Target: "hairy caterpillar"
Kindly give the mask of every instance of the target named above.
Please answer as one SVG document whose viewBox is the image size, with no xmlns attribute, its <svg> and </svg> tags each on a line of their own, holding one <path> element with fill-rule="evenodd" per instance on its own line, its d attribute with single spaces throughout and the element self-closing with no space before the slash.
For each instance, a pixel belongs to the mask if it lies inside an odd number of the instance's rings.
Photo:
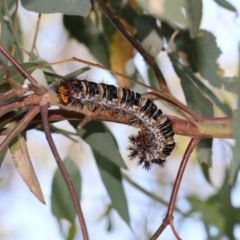
<svg viewBox="0 0 240 240">
<path fill-rule="evenodd" d="M 132 145 L 129 147 L 130 153 L 129 155 L 130 159 L 138 159 L 139 165 L 143 163 L 143 168 L 150 169 L 152 163 L 154 163 L 163 166 L 166 160 L 166 157 L 170 155 L 175 146 L 174 135 L 171 122 L 153 102 L 152 100 L 143 97 L 138 93 L 126 88 L 118 87 L 109 84 L 92 82 L 84 79 L 78 79 L 72 76 L 68 76 L 56 81 L 52 87 L 52 88 L 57 95 L 59 100 L 60 106 L 69 106 L 71 110 L 82 112 L 78 109 L 82 109 L 85 106 L 93 112 L 98 109 L 101 109 L 105 111 L 110 111 L 119 116 L 126 114 L 130 115 L 134 123 L 141 123 L 141 128 L 137 135 L 131 135 L 129 139 Z"/>
</svg>

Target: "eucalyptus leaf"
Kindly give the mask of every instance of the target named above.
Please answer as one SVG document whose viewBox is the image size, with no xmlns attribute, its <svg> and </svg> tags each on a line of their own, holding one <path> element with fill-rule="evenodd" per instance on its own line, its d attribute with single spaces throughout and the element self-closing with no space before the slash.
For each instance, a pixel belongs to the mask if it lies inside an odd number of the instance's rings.
<svg viewBox="0 0 240 240">
<path fill-rule="evenodd" d="M 4 148 L 2 152 L 0 152 L 0 168 L 5 158 L 7 152 L 7 148 Z"/>
<path fill-rule="evenodd" d="M 108 67 L 110 66 L 109 59 L 109 51 L 107 43 L 105 41 L 105 37 L 100 31 L 93 23 L 90 18 L 84 18 L 76 16 L 68 16 L 64 15 L 63 21 L 66 29 L 69 33 L 70 36 L 74 38 L 81 43 L 85 44 L 96 59 L 104 65 L 104 66 Z"/>
<path fill-rule="evenodd" d="M 82 130 L 77 129 L 77 133 L 91 146 L 92 150 L 96 152 L 107 160 L 112 162 L 117 165 L 117 166 L 125 169 L 127 168 L 125 163 L 122 158 L 121 154 L 120 154 L 115 140 L 110 132 L 103 123 L 94 121 L 93 122 L 89 122 Z M 77 128 L 77 122 L 71 121 L 70 123 L 72 124 L 74 128 Z"/>
<path fill-rule="evenodd" d="M 194 196 L 188 196 L 187 199 L 189 203 L 190 203 L 192 208 L 191 213 L 194 212 L 198 212 L 201 214 L 201 218 L 206 220 L 208 224 L 210 224 L 218 228 L 218 229 L 222 229 L 224 225 L 225 219 L 224 221 L 224 216 L 220 213 L 221 205 L 219 202 L 204 201 Z"/>
<path fill-rule="evenodd" d="M 7 71 L 9 72 L 10 77 L 14 79 L 16 81 L 21 84 L 23 84 L 26 78 L 21 75 L 17 69 L 13 66 L 9 67 L 8 67 Z M 33 63 L 28 62 L 30 63 L 22 63 L 21 66 L 23 68 L 30 74 L 34 71 L 39 67 L 39 64 L 37 63 Z M 0 84 L 4 81 L 4 77 L 6 73 L 7 72 L 3 70 L 1 71 L 0 72 Z"/>
<path fill-rule="evenodd" d="M 222 7 L 234 12 L 237 13 L 237 11 L 235 7 L 230 3 L 228 1 L 222 0 L 213 0 Z"/>
<path fill-rule="evenodd" d="M 36 0 L 21 0 L 23 7 L 27 9 L 29 11 L 33 11 L 39 13 L 61 13 L 69 15 L 73 15 L 82 16 L 86 17 L 89 13 L 91 9 L 91 5 L 90 0 L 70 0 L 72 1 L 64 0 L 40 0 L 42 1 Z"/>
<path fill-rule="evenodd" d="M 211 101 L 206 97 L 194 83 L 192 77 L 188 73 L 186 69 L 182 66 L 178 60 L 177 55 L 174 53 L 169 53 L 169 57 L 173 65 L 175 71 L 179 77 L 180 79 L 184 94 L 189 108 L 191 109 L 198 114 L 205 117 L 213 117 L 213 105 Z M 212 139 L 203 139 L 201 144 L 197 147 L 197 149 L 199 153 L 198 155 L 200 162 L 205 162 L 208 166 L 212 166 L 211 149 L 212 143 Z"/>
<path fill-rule="evenodd" d="M 169 57 L 173 65 L 173 67 L 180 79 L 184 94 L 185 94 L 186 100 L 189 107 L 191 109 L 198 114 L 205 117 L 213 117 L 213 105 L 211 101 L 206 97 L 204 95 L 200 90 L 194 83 L 192 78 L 191 75 L 189 75 L 185 69 L 180 63 L 176 54 L 172 52 L 168 54 Z"/>
<path fill-rule="evenodd" d="M 69 227 L 68 235 L 66 240 L 74 240 L 76 233 L 76 229 L 77 231 L 75 224 L 71 224 L 70 229 Z"/>
<path fill-rule="evenodd" d="M 190 34 L 191 38 L 193 38 L 197 35 L 200 25 L 202 17 L 202 10 L 203 6 L 202 4 L 202 0 L 186 0 L 186 10 L 187 14 L 188 24 L 190 30 Z"/>
<path fill-rule="evenodd" d="M 205 30 L 200 30 L 197 34 L 196 38 L 194 38 L 193 43 L 193 51 L 192 53 L 194 57 L 196 66 L 200 74 L 214 86 L 220 88 L 222 85 L 222 78 L 224 74 L 223 70 L 218 66 L 217 60 L 219 57 L 221 53 L 221 51 L 217 45 L 216 40 L 216 39 L 213 34 Z"/>
<path fill-rule="evenodd" d="M 130 224 L 130 220 L 128 211 L 127 200 L 123 189 L 121 173 L 119 167 L 110 161 L 103 155 L 99 154 L 100 153 L 94 150 L 93 149 L 93 154 L 94 154 L 99 171 L 103 182 L 106 188 L 113 205 L 114 208 L 122 218 L 128 225 Z"/>
<path fill-rule="evenodd" d="M 73 224 L 74 224 L 76 215 L 76 211 L 73 204 L 69 191 L 61 173 L 59 169 L 60 168 L 57 168 L 54 174 L 53 181 L 52 180 L 51 202 L 51 207 L 53 215 L 58 219 L 58 220 L 63 218 L 68 220 Z M 63 162 L 68 173 L 71 179 L 78 197 L 80 200 L 81 184 L 81 178 L 79 170 L 77 165 L 68 157 L 67 157 Z"/>
<path fill-rule="evenodd" d="M 14 41 L 14 37 L 12 33 L 11 32 L 10 27 L 8 23 L 3 17 L 4 16 L 0 16 L 0 23 L 1 27 L 0 31 L 1 31 L 0 37 L 0 41 L 3 46 L 9 51 L 11 50 L 12 45 Z M 0 54 L 0 63 L 6 65 L 8 61 L 6 57 L 4 55 Z M 0 4 L 1 7 L 3 5 L 1 4 Z M 0 81 L 2 80 L 1 78 Z"/>
<path fill-rule="evenodd" d="M 156 33 L 157 33 L 159 37 L 161 37 L 161 33 L 160 29 L 157 25 L 157 22 L 155 18 L 147 15 L 144 15 L 137 17 L 134 23 L 134 27 L 136 28 L 137 34 L 136 32 L 136 37 L 140 42 L 144 40 L 154 29 Z"/>
<path fill-rule="evenodd" d="M 49 71 L 47 70 L 42 72 L 44 73 L 46 79 L 47 79 L 48 84 L 52 84 L 56 79 L 62 79 L 65 77 L 60 75 L 59 75 L 54 72 L 55 71 Z M 89 68 L 91 67 L 85 67 L 78 69 L 66 75 L 65 78 L 74 77 L 76 77 L 85 72 L 91 69 Z"/>
<path fill-rule="evenodd" d="M 213 140 L 211 139 L 202 139 L 198 144 L 196 148 L 197 148 L 197 152 L 198 158 L 200 162 L 201 163 L 205 163 L 209 166 L 207 167 L 212 167 L 212 144 Z M 206 174 L 203 175 L 207 176 Z M 208 179 L 207 177 L 206 179 Z"/>
<path fill-rule="evenodd" d="M 161 13 L 161 19 L 163 19 L 171 25 L 172 25 L 178 29 L 180 25 L 183 28 L 187 26 L 187 20 L 183 10 L 184 9 L 186 8 L 186 0 L 177 0 L 179 1 L 173 0 L 166 0 L 168 1 L 164 1 L 164 11 L 165 12 Z"/>
<path fill-rule="evenodd" d="M 207 86 L 202 83 L 199 78 L 195 76 L 192 72 L 185 68 L 185 71 L 186 73 L 189 77 L 199 88 L 214 104 L 226 114 L 226 116 L 232 116 L 232 114 L 233 114 L 231 109 L 228 105 L 221 102 L 217 97 Z"/>
<path fill-rule="evenodd" d="M 101 177 L 109 195 L 112 202 L 113 206 L 126 223 L 129 224 L 129 217 L 127 205 L 127 202 L 122 184 L 122 179 L 120 169 L 119 167 L 127 168 L 118 150 L 116 142 L 109 130 L 105 127 L 103 123 L 99 122 L 90 122 L 82 129 L 76 131 L 92 148 Z M 75 128 L 77 127 L 77 121 L 71 121 L 72 126 Z"/>
<path fill-rule="evenodd" d="M 12 8 L 16 0 L 5 0 L 6 5 L 8 10 Z M 5 15 L 5 11 L 4 10 L 2 2 L 0 5 L 0 15 Z"/>
</svg>

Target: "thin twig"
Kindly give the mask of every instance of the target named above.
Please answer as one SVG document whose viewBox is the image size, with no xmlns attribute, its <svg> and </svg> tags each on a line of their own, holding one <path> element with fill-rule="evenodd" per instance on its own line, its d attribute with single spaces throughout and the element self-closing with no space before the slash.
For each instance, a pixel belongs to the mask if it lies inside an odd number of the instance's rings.
<svg viewBox="0 0 240 240">
<path fill-rule="evenodd" d="M 38 14 L 38 18 L 36 27 L 34 35 L 34 40 L 33 38 L 32 46 L 29 57 L 29 61 L 33 60 L 32 59 L 33 53 L 36 43 L 38 33 L 40 24 L 41 16 L 41 14 Z"/>
<path fill-rule="evenodd" d="M 24 116 L 13 130 L 9 133 L 1 144 L 0 147 L 0 152 L 4 150 L 3 149 L 7 147 L 14 137 L 15 137 L 21 132 L 26 129 L 27 126 L 30 121 L 38 114 L 40 110 L 39 106 L 33 106 L 28 112 L 28 113 L 24 115 Z"/>
<path fill-rule="evenodd" d="M 173 130 L 176 135 L 180 135 L 184 136 L 200 138 L 212 138 L 233 139 L 234 131 L 233 125 L 234 119 L 232 118 L 218 118 L 216 124 L 213 119 L 206 119 L 206 122 L 202 123 L 194 122 L 167 115 L 167 116 L 173 125 Z M 76 112 L 66 110 L 62 109 L 53 109 L 49 111 L 49 122 L 53 123 L 65 120 L 80 120 L 84 118 L 84 114 Z M 132 125 L 131 116 L 126 115 L 123 117 L 119 118 L 119 116 L 113 116 L 109 113 L 105 111 L 99 111 L 97 117 L 95 117 L 95 120 L 100 121 L 106 121 Z M 39 97 L 35 95 L 32 102 L 32 104 L 29 98 L 24 104 L 20 103 L 15 103 L 12 108 L 16 109 L 23 106 L 27 106 L 39 103 L 39 100 L 35 97 Z M 30 123 L 27 129 L 32 129 L 36 127 L 41 127 L 41 118 L 38 114 Z M 0 120 L 5 121 L 10 117 L 8 116 L 3 116 Z M 0 135 L 5 135 L 5 130 L 3 129 L 0 133 Z M 0 105 L 0 114 L 3 108 Z M 21 116 L 17 116 L 18 120 Z M 30 98 L 31 94 L 27 97 Z M 141 125 L 137 126 L 141 128 Z"/>
<path fill-rule="evenodd" d="M 12 89 L 5 93 L 1 94 L 0 95 L 0 103 L 9 99 L 10 99 L 23 96 L 26 92 L 28 90 L 23 88 L 21 89 Z"/>
<path fill-rule="evenodd" d="M 35 94 L 32 94 L 25 97 L 23 97 L 12 103 L 3 105 L 0 105 L 0 117 L 1 117 L 7 113 L 13 111 L 13 110 L 21 108 L 26 106 L 37 105 L 40 103 L 41 97 Z"/>
<path fill-rule="evenodd" d="M 157 98 L 155 99 L 161 99 L 166 101 L 171 104 L 174 108 L 183 110 L 178 112 L 182 113 L 181 114 L 189 120 L 195 120 L 201 122 L 201 117 L 192 111 L 185 105 L 171 95 L 163 92 L 161 92 L 153 88 L 152 87 L 133 79 L 118 72 L 107 68 L 99 64 L 92 63 L 79 58 L 73 57 L 71 58 L 66 60 L 45 64 L 39 65 L 39 67 L 44 66 L 50 66 L 54 65 L 61 64 L 73 61 L 79 62 L 92 66 L 105 70 L 106 70 L 116 75 L 127 79 L 135 83 L 148 89 L 153 91 L 151 94 L 156 96 Z M 192 117 L 191 118 L 191 119 L 188 118 Z"/>
<path fill-rule="evenodd" d="M 153 70 L 160 86 L 161 90 L 165 93 L 170 93 L 165 79 L 162 73 L 156 63 L 153 57 L 148 54 L 147 52 L 133 36 L 127 31 L 123 25 L 119 20 L 111 11 L 102 0 L 95 0 L 97 1 L 99 6 L 112 23 L 118 30 L 132 45 L 142 56 L 149 65 Z"/>
<path fill-rule="evenodd" d="M 151 238 L 150 240 L 156 240 L 164 230 L 166 227 L 166 226 L 170 224 L 173 219 L 173 213 L 177 195 L 182 178 L 188 161 L 191 154 L 194 149 L 200 140 L 201 139 L 193 138 L 192 138 L 188 145 L 188 146 L 185 152 L 179 168 L 178 171 L 174 184 L 170 200 L 168 207 L 168 210 L 165 218 L 160 226 Z M 174 228 L 173 231 L 176 235 L 176 232 Z M 177 239 L 181 239 L 180 238 L 177 234 Z"/>
<path fill-rule="evenodd" d="M 45 104 L 41 106 L 41 113 L 43 125 L 43 127 L 46 137 L 57 164 L 65 181 L 67 186 L 74 205 L 80 224 L 82 232 L 83 238 L 84 240 L 88 240 L 88 234 L 85 222 L 80 204 L 77 195 L 70 177 L 60 157 L 56 147 L 55 145 L 50 131 L 48 119 L 48 104 Z"/>
<path fill-rule="evenodd" d="M 23 68 L 8 52 L 1 44 L 0 42 L 0 52 L 2 52 L 2 53 L 16 68 L 21 74 L 23 76 L 29 80 L 32 84 L 37 84 L 38 82 Z"/>
<path fill-rule="evenodd" d="M 168 201 L 163 200 L 163 199 L 149 191 L 145 189 L 131 179 L 128 175 L 123 172 L 121 173 L 124 179 L 135 188 L 137 189 L 153 200 L 162 204 L 166 206 L 168 206 Z M 181 214 L 183 215 L 185 214 L 181 211 L 182 210 L 176 207 L 175 210 Z"/>
</svg>

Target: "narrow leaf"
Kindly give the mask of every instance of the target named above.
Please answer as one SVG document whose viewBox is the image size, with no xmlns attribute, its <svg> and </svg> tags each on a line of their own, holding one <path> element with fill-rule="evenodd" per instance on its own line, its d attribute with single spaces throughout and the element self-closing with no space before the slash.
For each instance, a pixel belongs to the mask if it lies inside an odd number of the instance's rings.
<svg viewBox="0 0 240 240">
<path fill-rule="evenodd" d="M 69 191 L 61 173 L 59 169 L 57 168 L 54 175 L 52 183 L 51 205 L 52 212 L 54 216 L 58 219 L 62 219 L 61 218 L 69 220 L 73 225 L 76 215 L 76 213 Z M 79 170 L 77 165 L 68 157 L 63 161 L 63 162 L 70 177 L 73 183 L 76 192 L 79 199 L 80 199 L 81 183 L 81 178 Z"/>
<path fill-rule="evenodd" d="M 71 224 L 71 228 L 70 226 L 68 233 L 67 240 L 74 240 L 74 238 L 76 234 L 76 229 L 77 231 L 75 224 Z"/>
<path fill-rule="evenodd" d="M 3 162 L 7 152 L 7 148 L 6 148 L 1 152 L 0 153 L 0 168 Z"/>
<path fill-rule="evenodd" d="M 203 5 L 202 4 L 202 0 L 186 0 L 186 8 L 188 23 L 191 38 L 193 38 L 197 35 L 200 25 L 202 17 L 202 9 Z"/>
<path fill-rule="evenodd" d="M 89 13 L 91 9 L 91 5 L 90 0 L 70 0 L 72 1 L 64 0 L 50 0 L 52 1 L 46 0 L 40 0 L 42 1 L 36 0 L 21 0 L 23 7 L 30 11 L 33 11 L 39 13 L 61 13 L 69 15 L 83 16 L 86 17 Z"/>
<path fill-rule="evenodd" d="M 12 78 L 16 81 L 21 84 L 23 84 L 23 83 L 26 78 L 21 75 L 17 69 L 13 66 L 12 66 L 8 68 L 9 73 L 11 78 Z M 27 72 L 31 74 L 31 73 L 39 67 L 39 64 L 37 63 L 22 63 L 21 65 Z M 0 71 L 0 84 L 4 81 L 4 77 L 6 73 L 5 71 Z"/>
<path fill-rule="evenodd" d="M 237 11 L 235 7 L 230 3 L 224 0 L 214 0 L 214 1 L 224 8 L 225 8 L 236 13 L 237 13 Z"/>
<path fill-rule="evenodd" d="M 90 18 L 85 18 L 74 16 L 68 16 L 64 15 L 63 21 L 66 29 L 69 33 L 70 36 L 74 38 L 81 43 L 85 44 L 88 48 L 94 57 L 102 64 L 107 67 L 111 66 L 110 65 L 109 60 L 109 51 L 108 46 L 105 40 L 105 37 L 100 31 L 93 23 Z"/>
<path fill-rule="evenodd" d="M 137 18 L 134 25 L 137 31 L 136 37 L 141 43 L 145 50 L 155 58 L 162 49 L 163 45 L 161 37 L 161 33 L 155 18 L 148 16 L 144 15 L 142 16 Z"/>
<path fill-rule="evenodd" d="M 106 188 L 110 198 L 113 206 L 125 222 L 129 225 L 130 221 L 128 210 L 127 202 L 122 183 L 122 179 L 121 174 L 119 167 L 107 159 L 97 151 L 93 150 L 93 151 L 99 171 L 103 182 Z"/>
<path fill-rule="evenodd" d="M 118 166 L 125 169 L 127 168 L 125 163 L 120 153 L 119 152 L 116 142 L 109 130 L 107 129 L 103 123 L 94 121 L 89 123 L 82 129 L 81 130 L 77 129 L 77 133 L 91 146 L 92 150 L 93 150 L 106 159 L 112 162 Z M 74 128 L 77 128 L 77 122 L 71 121 L 71 125 L 72 124 Z"/>
<path fill-rule="evenodd" d="M 62 79 L 64 76 L 59 75 L 54 72 L 54 71 L 43 70 L 43 72 L 48 83 L 49 84 L 53 83 L 56 79 Z M 85 72 L 91 69 L 89 68 L 91 67 L 82 67 L 84 68 L 77 69 L 77 70 L 70 73 L 65 76 L 72 76 L 76 77 Z"/>
<path fill-rule="evenodd" d="M 191 109 L 198 114 L 205 117 L 213 117 L 213 105 L 211 101 L 206 97 L 204 95 L 197 87 L 192 80 L 191 75 L 188 74 L 186 69 L 180 64 L 177 57 L 175 53 L 169 53 L 169 57 L 173 65 L 175 71 L 179 77 L 181 82 L 182 87 L 186 98 L 187 103 L 190 109 Z M 200 161 L 201 162 L 205 162 L 208 166 L 212 166 L 211 149 L 212 143 L 212 139 L 209 140 L 203 139 L 201 144 L 196 148 L 199 152 L 198 156 Z"/>
<path fill-rule="evenodd" d="M 37 198 L 38 200 L 44 204 L 45 204 L 45 202 L 43 194 L 38 180 L 29 155 L 26 143 L 24 137 L 19 134 L 19 136 L 17 137 L 10 143 L 9 148 L 11 154 L 14 161 L 14 164 L 19 174 L 30 190 Z M 8 131 L 12 131 L 11 130 L 16 124 L 12 122 L 9 127 Z"/>
<path fill-rule="evenodd" d="M 190 70 L 186 69 L 185 68 L 186 73 L 191 79 L 199 88 L 202 92 L 203 91 L 206 96 L 208 96 L 209 100 L 210 98 L 214 104 L 218 107 L 228 116 L 232 116 L 232 112 L 231 108 L 227 105 L 222 103 L 210 89 L 204 85 L 200 79 L 193 74 Z"/>
<path fill-rule="evenodd" d="M 202 139 L 198 144 L 196 148 L 197 148 L 197 152 L 198 158 L 200 162 L 201 163 L 205 163 L 210 167 L 212 167 L 212 139 Z"/>
<path fill-rule="evenodd" d="M 224 72 L 219 66 L 217 62 L 217 60 L 220 56 L 221 52 L 220 48 L 217 46 L 216 39 L 213 34 L 205 30 L 200 30 L 202 31 L 199 31 L 196 37 L 193 41 L 193 50 L 192 55 L 194 56 L 195 62 L 195 63 L 200 74 L 214 86 L 220 88 L 222 84 L 222 78 L 224 74 Z"/>
<path fill-rule="evenodd" d="M 82 129 L 76 131 L 91 147 L 97 163 L 100 173 L 101 177 L 109 195 L 112 202 L 113 206 L 119 214 L 128 225 L 130 221 L 128 212 L 127 202 L 122 184 L 122 180 L 121 173 L 119 167 L 127 168 L 118 150 L 116 142 L 109 130 L 105 127 L 103 123 L 99 122 L 90 122 Z M 77 127 L 77 121 L 71 121 L 72 126 L 75 128 Z"/>
</svg>

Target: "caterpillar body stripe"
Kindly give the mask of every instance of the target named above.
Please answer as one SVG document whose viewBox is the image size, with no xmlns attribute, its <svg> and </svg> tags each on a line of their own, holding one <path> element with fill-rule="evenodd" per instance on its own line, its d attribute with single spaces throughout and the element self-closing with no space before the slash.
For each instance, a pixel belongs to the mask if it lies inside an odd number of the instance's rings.
<svg viewBox="0 0 240 240">
<path fill-rule="evenodd" d="M 143 97 L 138 93 L 126 88 L 118 87 L 109 84 L 92 82 L 84 79 L 78 79 L 72 76 L 68 76 L 55 82 L 53 88 L 58 97 L 60 105 L 72 107 L 70 109 L 74 111 L 78 111 L 85 106 L 93 112 L 98 109 L 106 111 L 110 111 L 118 116 L 121 116 L 127 114 L 131 116 L 133 123 L 140 123 L 141 128 L 137 135 L 131 135 L 129 139 L 132 145 L 127 149 L 131 150 L 129 155 L 130 159 L 138 159 L 139 166 L 141 163 L 146 170 L 150 169 L 152 163 L 154 163 L 163 166 L 166 160 L 166 157 L 170 155 L 175 146 L 174 135 L 171 122 L 156 105 L 152 100 Z"/>
</svg>

